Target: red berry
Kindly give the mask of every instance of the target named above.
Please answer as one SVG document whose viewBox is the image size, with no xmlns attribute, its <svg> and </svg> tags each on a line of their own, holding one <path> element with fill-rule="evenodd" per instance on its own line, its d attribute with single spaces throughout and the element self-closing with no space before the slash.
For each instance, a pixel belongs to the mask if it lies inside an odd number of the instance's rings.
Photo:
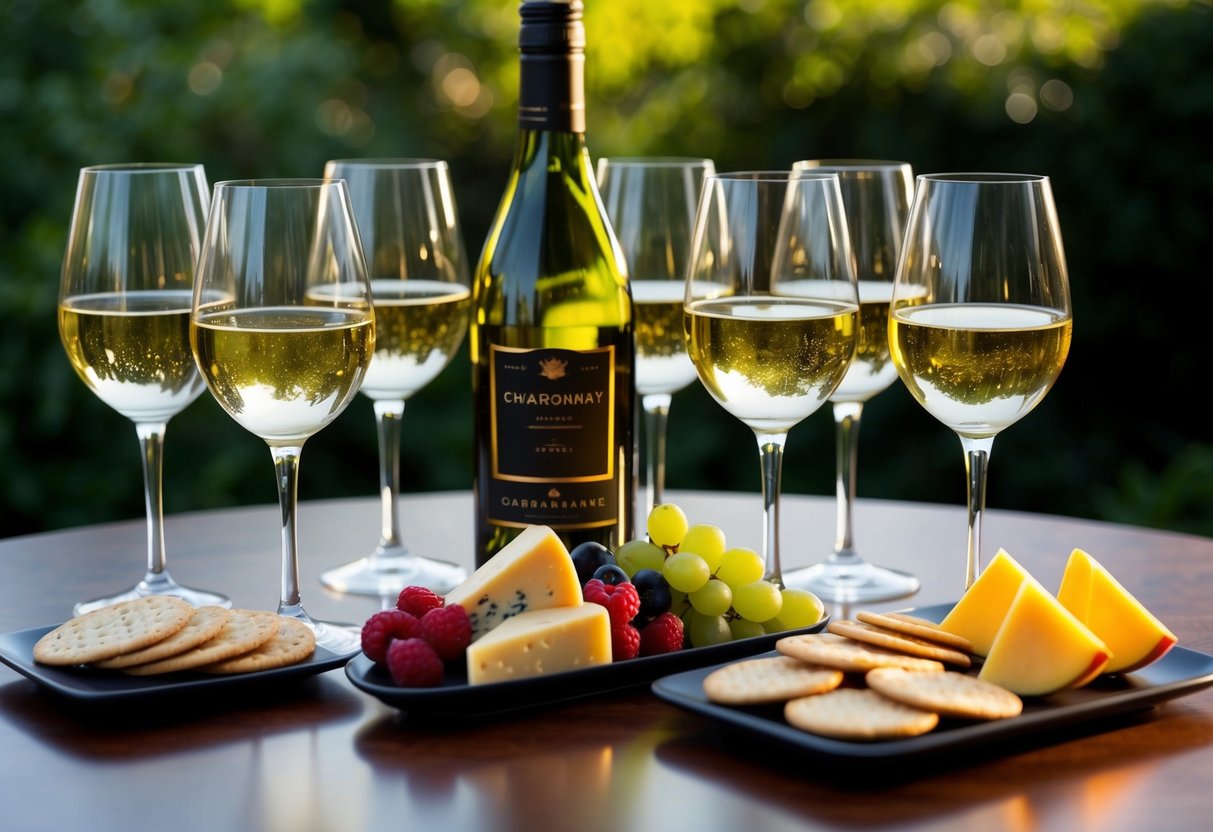
<svg viewBox="0 0 1213 832">
<path fill-rule="evenodd" d="M 639 655 L 644 656 L 655 655 L 678 651 L 684 647 L 684 626 L 682 620 L 672 613 L 667 611 L 657 616 L 640 630 Z"/>
<path fill-rule="evenodd" d="M 419 618 L 431 609 L 444 606 L 445 599 L 428 588 L 420 586 L 407 586 L 399 593 L 396 605 L 397 609 L 410 613 Z"/>
<path fill-rule="evenodd" d="M 471 640 L 472 628 L 470 619 L 465 609 L 456 603 L 452 605 L 431 609 L 420 618 L 420 636 L 428 642 L 443 661 L 449 661 L 462 657 Z"/>
<path fill-rule="evenodd" d="M 387 662 L 389 671 L 393 680 L 397 685 L 405 687 L 436 687 L 443 681 L 444 671 L 444 664 L 430 644 L 421 638 L 396 639 L 392 641 L 387 651 Z"/>
<path fill-rule="evenodd" d="M 397 609 L 378 611 L 366 621 L 361 630 L 361 644 L 363 652 L 375 663 L 384 663 L 390 643 L 396 639 L 410 638 L 418 635 L 420 630 L 418 618 L 408 613 Z"/>
<path fill-rule="evenodd" d="M 632 659 L 639 654 L 641 635 L 635 626 L 627 623 L 619 627 L 611 626 L 612 655 L 613 661 Z"/>
<path fill-rule="evenodd" d="M 607 584 L 598 579 L 590 579 L 583 588 L 583 597 L 586 601 L 599 604 L 607 608 L 610 615 L 612 629 L 631 622 L 639 612 L 640 606 L 639 594 L 634 585 L 629 582 L 623 582 L 615 585 Z"/>
</svg>

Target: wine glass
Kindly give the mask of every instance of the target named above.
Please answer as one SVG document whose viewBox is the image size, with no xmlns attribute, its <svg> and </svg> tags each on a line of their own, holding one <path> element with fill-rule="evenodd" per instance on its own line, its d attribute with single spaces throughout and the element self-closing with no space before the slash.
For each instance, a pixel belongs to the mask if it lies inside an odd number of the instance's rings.
<svg viewBox="0 0 1213 832">
<path fill-rule="evenodd" d="M 433 381 L 452 360 L 467 333 L 470 310 L 470 282 L 465 252 L 446 161 L 423 159 L 342 159 L 327 162 L 324 178 L 346 180 L 370 275 L 376 323 L 375 356 L 360 390 L 372 400 L 377 424 L 381 510 L 380 539 L 369 555 L 321 573 L 321 583 L 339 592 L 380 596 L 395 603 L 395 596 L 407 585 L 421 585 L 443 594 L 468 577 L 463 566 L 415 554 L 402 540 L 399 515 L 401 423 L 407 399 Z"/>
<path fill-rule="evenodd" d="M 305 440 L 336 419 L 355 397 L 371 362 L 375 344 L 375 322 L 365 261 L 345 182 L 319 179 L 274 179 L 217 182 L 196 273 L 189 334 L 196 361 L 214 398 L 236 422 L 268 444 L 274 463 L 281 510 L 281 592 L 277 612 L 300 619 L 315 630 L 318 644 L 339 654 L 358 650 L 360 627 L 315 620 L 305 611 L 300 598 L 297 537 L 297 488 L 299 460 Z"/>
<path fill-rule="evenodd" d="M 1009 173 L 954 173 L 919 175 L 897 272 L 888 328 L 891 354 L 902 380 L 920 405 L 959 436 L 965 454 L 968 510 L 968 543 L 965 588 L 972 584 L 981 572 L 981 530 L 989 457 L 995 436 L 1036 407 L 1055 383 L 1068 354 L 1072 335 L 1072 313 L 1066 263 L 1049 177 Z"/>
<path fill-rule="evenodd" d="M 209 194 L 203 165 L 138 163 L 89 166 L 80 171 L 58 295 L 58 330 L 71 365 L 90 390 L 113 409 L 134 422 L 143 462 L 147 534 L 147 568 L 142 580 L 122 593 L 75 603 L 76 615 L 118 602 L 149 595 L 176 595 L 195 605 L 232 605 L 227 595 L 180 586 L 167 571 L 162 498 L 163 445 L 167 422 L 202 394 L 203 384 L 190 352 L 188 326 L 193 270 L 207 214 Z"/>
<path fill-rule="evenodd" d="M 696 371 L 686 352 L 682 323 L 685 274 L 698 199 L 704 178 L 716 171 L 711 159 L 678 157 L 600 158 L 596 171 L 601 195 L 627 262 L 635 312 L 635 378 L 644 416 L 645 446 L 644 484 L 636 489 L 645 502 L 636 516 L 641 523 L 656 505 L 664 501 L 666 428 L 672 395 L 696 380 Z"/>
<path fill-rule="evenodd" d="M 920 588 L 918 577 L 865 561 L 859 554 L 854 543 L 853 507 L 855 502 L 860 420 L 865 403 L 897 380 L 897 371 L 890 359 L 888 343 L 888 315 L 896 267 L 914 187 L 911 165 L 897 161 L 850 159 L 797 161 L 792 169 L 831 172 L 838 174 L 854 261 L 860 307 L 860 326 L 855 360 L 830 400 L 835 424 L 835 453 L 836 533 L 833 551 L 825 561 L 784 574 L 788 585 L 809 590 L 822 599 L 840 603 L 873 602 L 909 596 Z"/>
<path fill-rule="evenodd" d="M 856 350 L 859 303 L 837 174 L 805 171 L 727 173 L 707 176 L 698 208 L 685 294 L 685 332 L 689 355 L 705 388 L 726 410 L 754 431 L 760 454 L 763 502 L 763 554 L 767 579 L 783 588 L 779 540 L 779 501 L 783 450 L 789 430 L 822 406 L 838 386 L 852 362 Z M 725 223 L 719 238 L 710 226 Z M 784 292 L 784 284 L 791 284 L 795 293 Z"/>
</svg>

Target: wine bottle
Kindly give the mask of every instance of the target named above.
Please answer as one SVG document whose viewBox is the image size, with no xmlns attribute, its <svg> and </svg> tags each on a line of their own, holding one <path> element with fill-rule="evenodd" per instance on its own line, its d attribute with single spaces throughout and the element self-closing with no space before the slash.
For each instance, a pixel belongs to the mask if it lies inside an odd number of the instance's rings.
<svg viewBox="0 0 1213 832">
<path fill-rule="evenodd" d="M 474 396 L 476 565 L 481 565 L 529 525 L 540 524 L 553 528 L 570 549 L 586 540 L 614 548 L 630 538 L 633 512 L 634 375 L 633 310 L 625 260 L 600 199 L 585 139 L 584 74 L 585 35 L 581 0 L 520 3 L 520 54 L 519 133 L 506 188 L 482 251 L 473 282 L 473 314 L 469 336 Z"/>
</svg>

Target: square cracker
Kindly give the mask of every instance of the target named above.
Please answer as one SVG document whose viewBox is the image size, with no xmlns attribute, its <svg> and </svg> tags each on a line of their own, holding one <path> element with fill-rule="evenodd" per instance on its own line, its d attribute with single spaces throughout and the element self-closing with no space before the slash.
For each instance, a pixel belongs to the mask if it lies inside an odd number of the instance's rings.
<svg viewBox="0 0 1213 832">
<path fill-rule="evenodd" d="M 32 655 L 37 663 L 54 666 L 68 666 L 92 663 L 144 648 L 168 637 L 185 627 L 193 614 L 194 606 L 177 596 L 153 595 L 121 602 L 76 616 L 42 636 L 33 646 Z"/>
</svg>

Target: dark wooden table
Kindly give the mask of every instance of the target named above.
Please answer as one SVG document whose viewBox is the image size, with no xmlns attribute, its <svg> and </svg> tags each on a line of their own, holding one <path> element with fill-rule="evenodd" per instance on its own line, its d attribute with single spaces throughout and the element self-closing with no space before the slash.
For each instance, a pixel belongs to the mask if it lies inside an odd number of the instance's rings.
<svg viewBox="0 0 1213 832">
<path fill-rule="evenodd" d="M 697 832 L 843 828 L 994 830 L 1207 830 L 1213 810 L 1213 690 L 1204 690 L 1140 713 L 978 753 L 910 766 L 867 770 L 825 759 L 790 758 L 761 743 L 748 743 L 641 690 L 558 705 L 508 718 L 460 723 L 411 719 L 353 687 L 339 669 L 284 688 L 130 707 L 86 708 L 54 697 L 8 668 L 0 665 L 0 830 L 175 830 L 307 832 L 311 830 L 693 830 Z M 1068 552 L 1081 546 L 1104 563 L 1176 632 L 1185 647 L 1213 653 L 1213 540 L 1112 524 L 990 510 L 985 518 L 988 554 L 1003 546 L 1046 585 L 1056 587 Z M 0 540 L 0 633 L 61 622 L 76 600 L 123 588 L 142 571 L 143 521 L 132 521 Z M 278 584 L 278 513 L 275 505 L 171 516 L 167 525 L 170 570 L 180 581 L 227 592 L 238 606 L 274 609 Z M 964 515 L 960 507 L 860 500 L 856 514 L 860 550 L 872 560 L 919 574 L 924 587 L 915 598 L 868 608 L 891 609 L 956 600 L 962 588 Z M 317 617 L 361 622 L 379 607 L 377 600 L 329 594 L 317 581 L 322 570 L 370 551 L 378 534 L 378 500 L 305 502 L 300 515 L 304 604 Z M 402 504 L 406 539 L 417 549 L 471 564 L 471 502 L 468 493 L 408 495 Z M 808 565 L 828 552 L 834 532 L 831 500 L 788 495 L 782 512 L 786 565 Z M 762 535 L 757 494 L 671 493 L 694 520 L 720 524 L 734 542 L 757 547 Z"/>
</svg>

